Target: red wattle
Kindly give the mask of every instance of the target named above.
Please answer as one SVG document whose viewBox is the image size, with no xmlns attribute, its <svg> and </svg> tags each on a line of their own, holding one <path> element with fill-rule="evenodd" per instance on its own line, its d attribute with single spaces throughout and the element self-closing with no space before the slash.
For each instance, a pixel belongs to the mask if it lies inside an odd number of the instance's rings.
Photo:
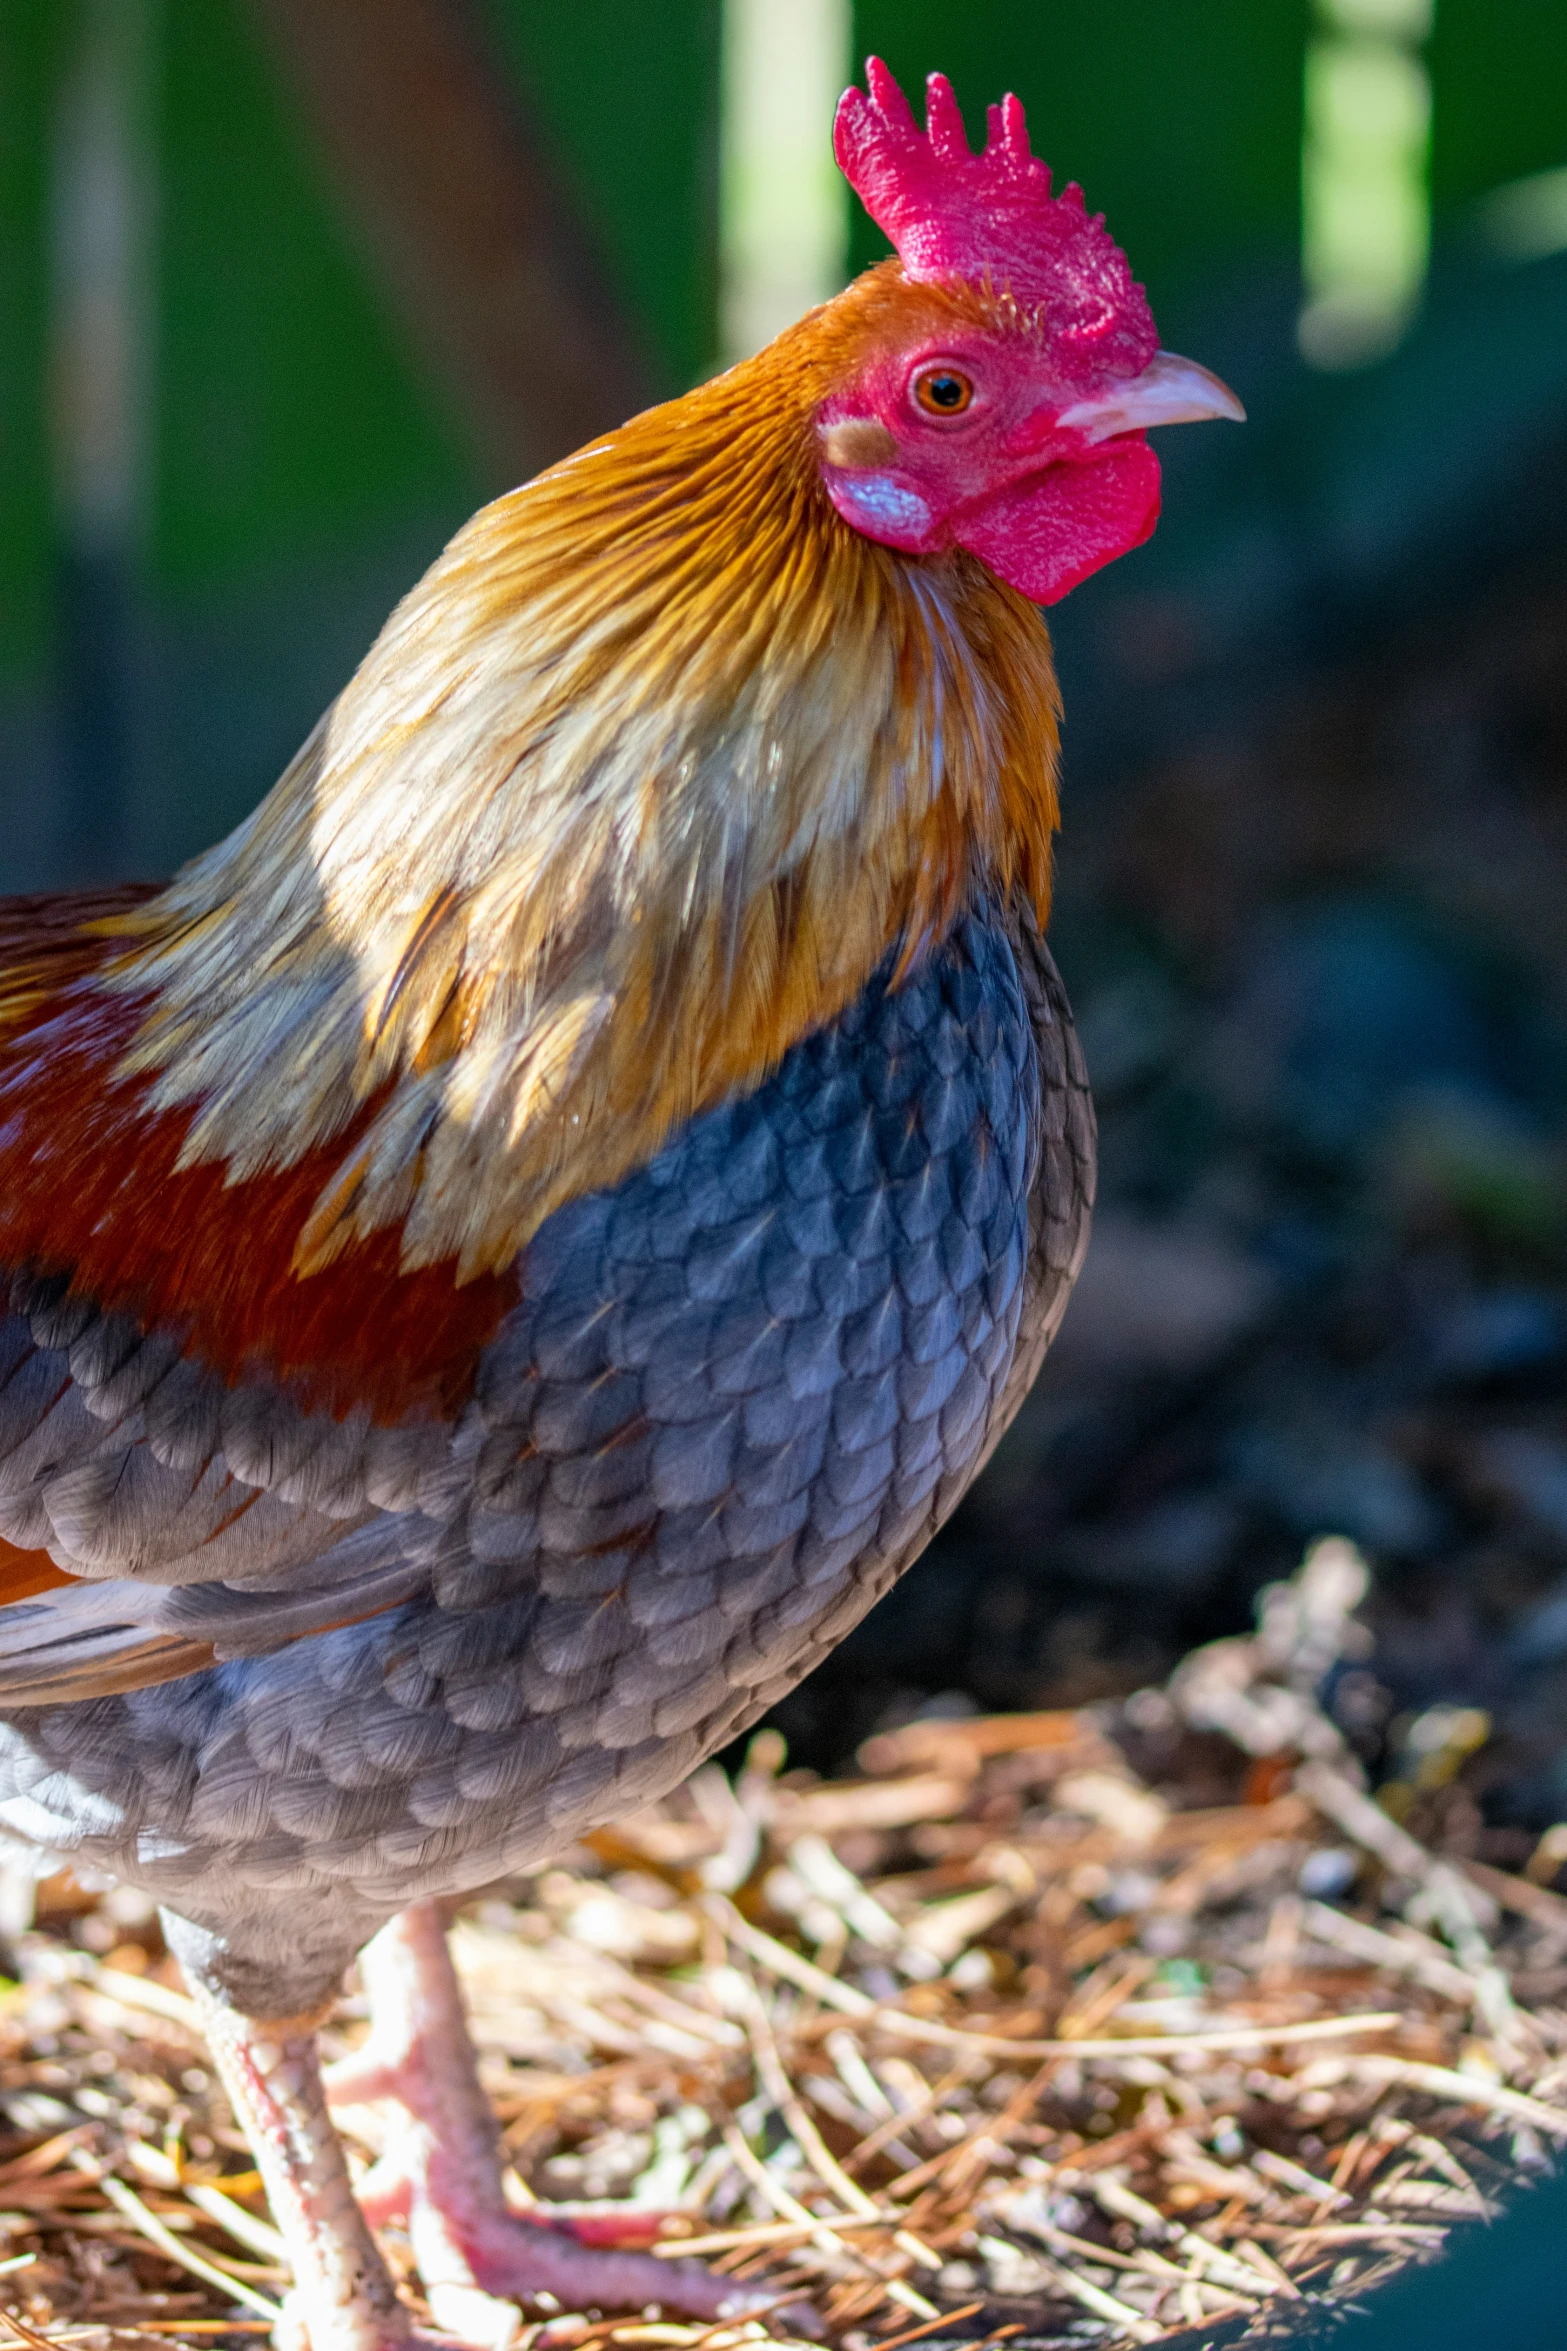
<svg viewBox="0 0 1567 2351">
<path fill-rule="evenodd" d="M 974 504 L 956 518 L 952 538 L 1014 589 L 1040 605 L 1057 602 L 1087 576 L 1149 538 L 1160 514 L 1160 472 L 1158 460 L 1141 435 L 1126 435 L 1089 459 L 1062 460 Z"/>
</svg>

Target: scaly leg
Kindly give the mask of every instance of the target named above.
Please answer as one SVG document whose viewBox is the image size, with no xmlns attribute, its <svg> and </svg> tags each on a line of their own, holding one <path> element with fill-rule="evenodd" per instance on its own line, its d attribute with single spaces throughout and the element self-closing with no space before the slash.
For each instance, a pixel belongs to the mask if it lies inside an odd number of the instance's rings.
<svg viewBox="0 0 1567 2351">
<path fill-rule="evenodd" d="M 287 2351 L 400 2351 L 415 2340 L 412 2324 L 355 2198 L 341 2145 L 328 2115 L 316 2048 L 316 2016 L 270 2021 L 251 2019 L 193 1975 L 191 1981 L 212 2053 L 237 2118 L 255 2154 L 276 2226 L 285 2240 L 295 2282 L 285 2304 L 285 2324 L 278 2334 Z"/>
<path fill-rule="evenodd" d="M 371 2219 L 406 2218 L 412 2250 L 436 2322 L 478 2344 L 500 2342 L 517 2317 L 512 2302 L 548 2295 L 563 2309 L 639 2309 L 653 2303 L 710 2321 L 741 2314 L 768 2299 L 691 2264 L 672 2264 L 644 2254 L 593 2250 L 559 2229 L 519 2219 L 505 2205 L 498 2129 L 480 2083 L 441 1915 L 435 1903 L 420 1903 L 403 1912 L 370 1941 L 359 1962 L 372 2014 L 370 2036 L 362 2050 L 331 2071 L 326 2090 L 334 2107 L 385 2101 L 400 2109 L 395 2137 L 360 2189 Z"/>
</svg>

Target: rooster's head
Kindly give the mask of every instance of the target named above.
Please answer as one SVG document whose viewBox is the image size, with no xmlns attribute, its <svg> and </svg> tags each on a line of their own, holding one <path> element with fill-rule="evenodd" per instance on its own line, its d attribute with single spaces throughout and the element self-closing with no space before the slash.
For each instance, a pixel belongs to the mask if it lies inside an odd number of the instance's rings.
<svg viewBox="0 0 1567 2351">
<path fill-rule="evenodd" d="M 818 411 L 823 479 L 837 512 L 863 536 L 918 555 L 962 547 L 1029 599 L 1048 604 L 1151 533 L 1159 508 L 1159 465 L 1144 436 L 1151 425 L 1244 414 L 1232 392 L 1198 364 L 1161 351 L 1146 297 L 1100 217 L 1090 217 L 1076 185 L 1052 198 L 1049 169 L 1031 155 L 1022 107 L 1013 96 L 991 109 L 986 151 L 974 156 L 949 82 L 932 74 L 923 133 L 888 68 L 872 58 L 865 91 L 851 87 L 838 106 L 834 152 L 848 180 L 898 252 L 865 315 L 865 349 Z"/>
</svg>

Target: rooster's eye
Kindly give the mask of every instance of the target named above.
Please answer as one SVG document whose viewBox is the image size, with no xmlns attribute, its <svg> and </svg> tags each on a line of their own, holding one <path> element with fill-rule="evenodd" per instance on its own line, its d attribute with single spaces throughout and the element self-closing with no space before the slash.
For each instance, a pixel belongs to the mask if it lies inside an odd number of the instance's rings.
<svg viewBox="0 0 1567 2351">
<path fill-rule="evenodd" d="M 957 369 L 943 366 L 927 370 L 916 378 L 913 389 L 918 406 L 928 414 L 945 417 L 962 414 L 973 402 L 975 388 L 971 379 Z"/>
</svg>

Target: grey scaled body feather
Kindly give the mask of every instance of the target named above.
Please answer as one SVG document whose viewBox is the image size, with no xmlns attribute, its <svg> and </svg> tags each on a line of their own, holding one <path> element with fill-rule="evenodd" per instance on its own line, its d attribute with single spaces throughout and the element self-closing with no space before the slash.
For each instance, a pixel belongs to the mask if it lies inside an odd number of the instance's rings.
<svg viewBox="0 0 1567 2351">
<path fill-rule="evenodd" d="M 839 1020 L 795 1048 L 762 1086 L 697 1118 L 640 1171 L 555 1213 L 528 1247 L 518 1305 L 486 1353 L 473 1399 L 453 1431 L 400 1433 L 310 1420 L 261 1389 L 237 1400 L 153 1339 L 18 1279 L 0 1343 L 0 1530 L 100 1579 L 7 1611 L 0 1624 L 0 1831 L 144 1885 L 224 1952 L 253 1997 L 307 2006 L 380 1922 L 414 1898 L 481 1885 L 666 1790 L 810 1671 L 916 1556 L 976 1474 L 1037 1371 L 1085 1249 L 1095 1167 L 1092 1110 L 1061 984 L 1030 920 L 987 906 L 968 916 L 900 987 L 879 978 Z M 72 1662 L 184 1641 L 209 1644 L 222 1662 L 151 1687 L 71 1699 Z M 213 1580 L 214 1464 L 256 1492 L 220 1581 Z"/>
</svg>

